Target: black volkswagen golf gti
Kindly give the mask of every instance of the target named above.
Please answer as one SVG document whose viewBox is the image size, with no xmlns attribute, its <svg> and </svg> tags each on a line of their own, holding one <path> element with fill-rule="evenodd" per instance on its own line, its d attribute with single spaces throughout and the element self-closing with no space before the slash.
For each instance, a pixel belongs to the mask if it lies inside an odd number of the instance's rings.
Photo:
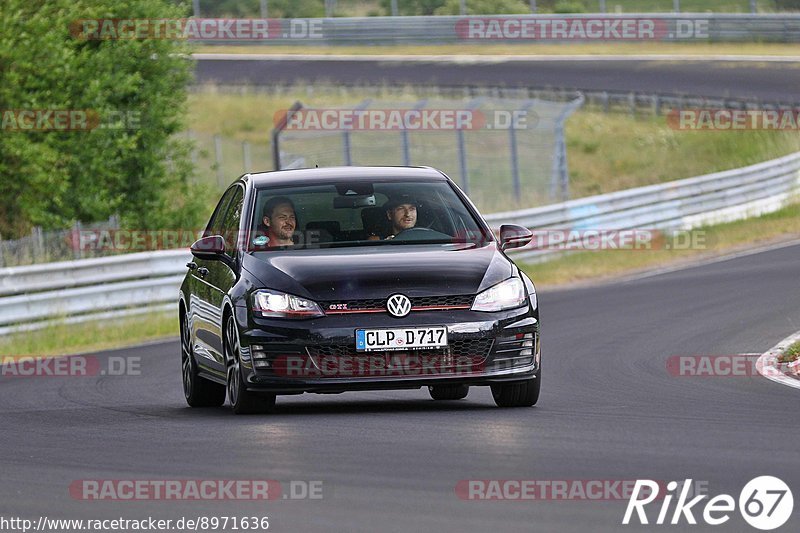
<svg viewBox="0 0 800 533">
<path fill-rule="evenodd" d="M 343 167 L 281 171 L 244 175 L 227 189 L 217 206 L 203 235 L 192 247 L 193 259 L 180 289 L 179 311 L 182 340 L 182 374 L 185 397 L 190 406 L 221 406 L 227 398 L 235 413 L 269 412 L 275 405 L 276 395 L 427 387 L 433 400 L 465 399 L 471 386 L 489 386 L 498 407 L 534 406 L 538 399 L 541 381 L 540 332 L 537 298 L 533 282 L 507 257 L 505 250 L 526 245 L 533 237 L 528 229 L 505 224 L 497 238 L 464 193 L 443 172 L 423 167 Z"/>
</svg>

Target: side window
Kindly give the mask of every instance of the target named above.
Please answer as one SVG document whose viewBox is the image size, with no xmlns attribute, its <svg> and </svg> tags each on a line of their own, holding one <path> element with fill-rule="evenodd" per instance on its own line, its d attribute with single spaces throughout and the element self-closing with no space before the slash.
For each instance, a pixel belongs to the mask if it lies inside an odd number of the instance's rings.
<svg viewBox="0 0 800 533">
<path fill-rule="evenodd" d="M 233 259 L 241 241 L 240 231 L 240 221 L 243 204 L 243 189 L 238 186 L 231 190 L 234 191 L 231 201 L 228 207 L 222 223 L 223 231 L 222 235 L 225 237 L 225 253 Z"/>
<path fill-rule="evenodd" d="M 221 235 L 223 231 L 223 221 L 227 206 L 236 189 L 229 189 L 222 197 L 217 206 L 206 228 L 204 235 L 208 236 L 213 235 Z"/>
</svg>

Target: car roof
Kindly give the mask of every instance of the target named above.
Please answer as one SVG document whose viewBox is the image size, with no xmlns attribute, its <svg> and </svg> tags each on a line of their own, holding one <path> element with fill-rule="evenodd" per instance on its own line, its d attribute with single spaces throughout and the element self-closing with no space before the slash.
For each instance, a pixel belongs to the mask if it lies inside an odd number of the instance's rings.
<svg viewBox="0 0 800 533">
<path fill-rule="evenodd" d="M 431 167 L 387 166 L 357 167 L 353 166 L 342 166 L 338 167 L 332 167 L 286 170 L 246 174 L 243 179 L 252 181 L 253 185 L 258 188 L 262 187 L 308 183 L 315 183 L 336 182 L 344 179 L 355 181 L 370 181 L 391 178 L 401 180 L 406 179 L 436 181 L 447 181 L 446 175 Z"/>
</svg>

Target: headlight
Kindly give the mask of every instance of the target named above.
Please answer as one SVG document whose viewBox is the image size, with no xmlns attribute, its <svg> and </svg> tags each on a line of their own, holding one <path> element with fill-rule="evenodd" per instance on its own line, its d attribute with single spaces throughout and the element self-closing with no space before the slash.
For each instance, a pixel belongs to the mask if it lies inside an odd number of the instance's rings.
<svg viewBox="0 0 800 533">
<path fill-rule="evenodd" d="M 260 314 L 265 317 L 292 318 L 307 318 L 325 316 L 318 304 L 313 301 L 293 295 L 271 290 L 260 290 L 255 292 L 253 298 L 254 300 L 253 311 Z"/>
<path fill-rule="evenodd" d="M 510 278 L 485 290 L 477 295 L 471 309 L 474 311 L 486 311 L 490 312 L 499 311 L 516 308 L 522 306 L 525 302 L 525 293 L 524 284 L 522 280 L 518 278 Z"/>
</svg>

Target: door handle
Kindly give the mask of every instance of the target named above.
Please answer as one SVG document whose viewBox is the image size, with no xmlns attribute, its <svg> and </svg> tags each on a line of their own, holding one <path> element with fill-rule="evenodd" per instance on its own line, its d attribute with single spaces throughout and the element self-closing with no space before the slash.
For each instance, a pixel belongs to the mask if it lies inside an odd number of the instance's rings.
<svg viewBox="0 0 800 533">
<path fill-rule="evenodd" d="M 186 264 L 186 267 L 191 270 L 196 270 L 198 267 L 196 263 L 194 262 L 190 262 Z"/>
<path fill-rule="evenodd" d="M 197 273 L 199 276 L 204 278 L 209 272 L 209 270 L 208 269 L 204 267 L 199 267 L 201 268 L 197 268 Z"/>
</svg>

